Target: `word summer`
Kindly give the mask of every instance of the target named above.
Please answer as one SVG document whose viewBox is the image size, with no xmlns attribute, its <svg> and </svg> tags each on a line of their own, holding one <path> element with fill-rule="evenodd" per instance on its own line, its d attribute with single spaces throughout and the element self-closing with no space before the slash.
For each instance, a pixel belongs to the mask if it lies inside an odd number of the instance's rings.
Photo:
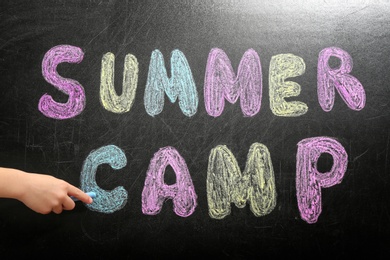
<svg viewBox="0 0 390 260">
<path fill-rule="evenodd" d="M 231 62 L 223 50 L 215 48 L 209 52 L 206 68 L 204 83 L 204 104 L 207 112 L 210 116 L 217 117 L 221 115 L 224 109 L 225 100 L 234 104 L 240 97 L 240 106 L 244 116 L 251 117 L 255 115 L 260 111 L 263 87 L 261 62 L 258 54 L 252 49 L 246 50 L 239 64 L 237 76 L 232 68 Z M 168 77 L 162 53 L 158 50 L 152 51 L 144 96 L 144 104 L 146 112 L 152 117 L 162 112 L 164 104 L 164 92 L 168 97 L 173 104 L 177 99 L 181 110 L 186 116 L 191 117 L 197 112 L 198 104 L 198 93 L 192 74 L 191 69 L 184 54 L 176 48 L 171 55 L 171 78 Z M 352 70 L 352 57 L 345 51 L 336 47 L 324 48 L 319 54 L 317 73 L 317 90 L 319 103 L 324 111 L 330 111 L 333 107 L 336 90 L 349 108 L 358 111 L 365 106 L 366 98 L 364 89 L 359 80 L 349 74 Z M 68 119 L 79 115 L 84 109 L 86 105 L 86 98 L 83 86 L 75 80 L 61 77 L 56 70 L 59 63 L 80 63 L 85 55 L 79 47 L 68 45 L 60 45 L 52 48 L 45 54 L 42 63 L 42 73 L 45 80 L 69 97 L 66 103 L 55 102 L 50 95 L 44 94 L 39 101 L 38 108 L 44 116 L 56 119 Z M 291 54 L 279 54 L 272 57 L 269 66 L 269 97 L 271 111 L 278 116 L 295 117 L 307 113 L 308 107 L 304 102 L 296 101 L 287 102 L 285 98 L 294 97 L 300 94 L 301 88 L 299 84 L 285 79 L 302 75 L 305 71 L 305 62 L 301 57 Z M 135 98 L 138 79 L 138 60 L 133 54 L 126 54 L 124 62 L 122 91 L 121 95 L 117 95 L 114 85 L 114 72 L 115 55 L 109 52 L 103 55 L 101 63 L 100 98 L 101 104 L 105 109 L 114 113 L 124 113 L 130 111 Z M 336 69 L 329 66 L 329 57 L 337 57 L 340 61 L 340 65 Z"/>
<path fill-rule="evenodd" d="M 231 203 L 242 209 L 248 202 L 251 210 L 256 217 L 267 215 L 276 207 L 276 192 L 274 172 L 270 154 L 268 148 L 260 143 L 253 143 L 248 151 L 245 169 L 242 173 L 232 152 L 224 145 L 220 145 L 212 149 L 209 155 L 206 184 L 209 217 L 216 219 L 222 219 L 231 213 Z M 296 158 L 296 189 L 298 206 L 301 218 L 309 224 L 317 222 L 319 216 L 322 210 L 321 193 L 322 188 L 330 187 L 341 182 L 346 171 L 348 156 L 343 146 L 333 138 L 325 137 L 314 137 L 305 139 L 299 142 Z M 194 212 L 197 205 L 197 197 L 190 173 L 184 159 L 174 147 L 167 146 L 156 152 L 151 160 L 147 171 L 142 194 L 142 212 L 147 215 L 155 215 L 160 212 L 164 203 L 168 199 L 172 199 L 174 212 L 180 217 L 188 217 Z M 119 186 L 109 191 L 103 189 L 98 186 L 96 180 L 96 171 L 101 164 L 107 164 L 116 170 L 126 167 L 127 161 L 124 151 L 114 145 L 106 145 L 90 152 L 83 165 L 80 177 L 81 189 L 95 192 L 96 196 L 92 204 L 85 204 L 90 210 L 108 214 L 122 209 L 127 202 L 128 194 L 123 186 Z M 322 173 L 317 170 L 317 163 L 322 153 L 329 153 L 333 158 L 333 164 L 329 172 Z M 167 165 L 171 166 L 176 176 L 176 183 L 168 185 L 164 182 L 164 175 Z"/>
</svg>

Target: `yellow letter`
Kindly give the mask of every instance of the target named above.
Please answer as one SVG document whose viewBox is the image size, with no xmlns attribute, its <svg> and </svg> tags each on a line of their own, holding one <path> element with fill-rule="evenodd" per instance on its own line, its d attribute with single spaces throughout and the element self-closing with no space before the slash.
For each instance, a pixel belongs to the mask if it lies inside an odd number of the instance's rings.
<svg viewBox="0 0 390 260">
<path fill-rule="evenodd" d="M 115 58 L 114 54 L 110 53 L 106 53 L 102 59 L 101 77 L 100 94 L 100 99 L 103 106 L 106 110 L 116 113 L 124 113 L 130 111 L 131 107 L 132 107 L 136 92 L 138 77 L 138 63 L 136 57 L 131 54 L 127 54 L 125 58 L 123 74 L 123 82 L 122 93 L 119 97 L 115 91 L 114 82 L 114 76 L 115 72 L 114 68 Z"/>
<path fill-rule="evenodd" d="M 269 87 L 270 107 L 273 113 L 278 116 L 294 117 L 302 115 L 306 113 L 308 109 L 307 105 L 305 103 L 297 101 L 286 102 L 283 98 L 297 96 L 300 94 L 300 86 L 298 83 L 290 81 L 285 81 L 286 78 L 300 76 L 305 72 L 305 64 L 302 58 L 299 57 L 292 54 L 279 54 L 271 58 L 269 72 Z"/>
<path fill-rule="evenodd" d="M 217 219 L 222 219 L 230 214 L 231 209 L 230 205 L 233 201 L 238 208 L 243 208 L 249 199 L 250 208 L 254 215 L 258 217 L 268 214 L 273 210 L 276 204 L 276 192 L 273 167 L 269 151 L 265 145 L 258 143 L 253 143 L 248 153 L 246 165 L 242 175 L 237 162 L 234 156 L 226 146 L 220 145 L 211 150 L 209 158 L 207 177 L 207 195 L 210 217 Z"/>
</svg>

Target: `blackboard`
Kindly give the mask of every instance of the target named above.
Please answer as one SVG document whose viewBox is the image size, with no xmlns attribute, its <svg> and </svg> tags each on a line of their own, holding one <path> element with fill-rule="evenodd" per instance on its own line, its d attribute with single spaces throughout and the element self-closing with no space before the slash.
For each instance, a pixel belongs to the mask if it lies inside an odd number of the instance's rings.
<svg viewBox="0 0 390 260">
<path fill-rule="evenodd" d="M 0 10 L 0 165 L 33 172 L 50 174 L 80 187 L 91 189 L 94 179 L 101 192 L 122 188 L 114 199 L 123 196 L 122 204 L 89 207 L 79 202 L 73 211 L 43 215 L 34 212 L 16 200 L 0 199 L 0 258 L 7 259 L 18 257 L 113 259 L 180 257 L 259 258 L 291 257 L 345 259 L 355 254 L 382 259 L 390 254 L 390 60 L 390 1 L 171 1 L 60 1 L 51 1 L 2 1 Z M 256 162 L 250 165 L 267 176 L 266 184 L 271 185 L 260 197 L 235 203 L 231 200 L 223 207 L 214 201 L 252 188 L 259 180 L 252 176 L 226 187 L 234 174 L 226 169 L 233 167 L 242 175 L 250 158 Z M 69 101 L 71 94 L 55 86 L 52 75 L 64 78 L 79 103 L 55 111 L 40 101 L 45 94 L 61 105 Z M 312 192 L 320 196 L 306 200 L 306 174 L 314 169 L 323 182 L 315 181 Z M 156 178 L 165 183 L 164 196 L 151 206 Z M 91 156 L 102 149 L 113 148 L 97 166 L 94 177 Z M 309 210 L 300 204 L 306 201 L 314 203 L 317 216 L 303 217 Z M 225 179 L 219 179 L 212 174 L 215 169 L 225 169 Z M 117 97 L 128 95 L 123 100 L 115 101 L 115 95 L 107 94 L 112 83 Z M 111 159 L 122 164 L 115 169 L 106 162 Z M 184 190 L 178 191 L 172 188 L 180 182 Z M 75 92 L 75 85 L 83 87 L 80 95 Z M 88 182 L 82 178 L 83 172 L 93 179 Z M 174 200 L 179 193 L 188 196 Z M 326 176 L 330 171 L 335 179 Z"/>
</svg>

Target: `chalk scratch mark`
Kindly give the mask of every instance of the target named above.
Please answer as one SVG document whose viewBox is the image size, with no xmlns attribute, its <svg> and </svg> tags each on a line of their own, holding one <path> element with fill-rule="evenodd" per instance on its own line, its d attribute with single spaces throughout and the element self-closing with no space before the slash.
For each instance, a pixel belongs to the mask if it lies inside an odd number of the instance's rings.
<svg viewBox="0 0 390 260">
<path fill-rule="evenodd" d="M 267 129 L 266 127 L 265 131 L 263 131 L 262 139 L 267 136 L 268 132 L 271 128 L 273 124 L 274 120 L 275 122 L 275 117 L 272 117 L 271 121 L 267 124 Z"/>
<path fill-rule="evenodd" d="M 177 135 L 176 135 L 175 131 L 173 131 L 171 126 L 165 122 L 166 121 L 162 118 L 160 118 L 160 121 L 166 126 L 170 133 L 171 132 L 177 139 Z"/>
<path fill-rule="evenodd" d="M 373 120 L 381 118 L 386 117 L 389 115 L 387 114 L 381 114 L 383 115 L 379 115 L 374 117 L 367 118 L 366 120 Z"/>
<path fill-rule="evenodd" d="M 131 185 L 129 188 L 130 191 L 137 182 L 141 175 L 142 174 L 145 172 L 141 171 L 140 171 L 135 180 Z"/>
<path fill-rule="evenodd" d="M 356 161 L 361 157 L 366 154 L 369 150 L 368 148 L 367 150 L 362 153 L 354 158 L 353 161 L 354 163 Z"/>
<path fill-rule="evenodd" d="M 365 6 L 361 8 L 346 15 L 346 17 L 351 16 L 349 15 L 353 15 L 362 11 L 370 7 L 372 5 L 368 5 L 366 6 Z"/>
<path fill-rule="evenodd" d="M 104 28 L 89 41 L 87 45 L 90 45 L 92 42 L 93 41 L 104 32 L 113 24 L 118 20 L 119 20 L 121 16 L 118 15 L 116 18 L 117 19 L 115 19 Z"/>
<path fill-rule="evenodd" d="M 141 31 L 141 30 L 146 24 L 150 19 L 157 9 L 159 5 L 157 2 L 154 8 L 144 20 L 144 21 L 139 27 L 137 31 L 132 36 L 130 41 L 126 42 L 125 40 L 127 39 L 131 32 L 131 30 L 129 30 L 126 34 L 124 38 L 122 46 L 123 45 L 130 45 L 133 41 L 138 35 Z M 133 14 L 132 12 L 129 12 L 129 16 L 126 18 L 126 22 L 131 14 L 132 16 Z"/>
</svg>

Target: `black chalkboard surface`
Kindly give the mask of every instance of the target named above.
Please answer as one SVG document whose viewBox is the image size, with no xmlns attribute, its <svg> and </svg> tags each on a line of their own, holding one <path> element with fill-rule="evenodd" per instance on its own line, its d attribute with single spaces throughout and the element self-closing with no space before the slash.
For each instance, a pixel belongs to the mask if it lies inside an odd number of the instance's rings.
<svg viewBox="0 0 390 260">
<path fill-rule="evenodd" d="M 182 258 L 212 257 L 240 259 L 274 259 L 281 256 L 309 258 L 347 259 L 356 254 L 384 260 L 390 253 L 390 3 L 385 1 L 136 1 L 2 1 L 0 5 L 0 165 L 38 173 L 46 173 L 65 180 L 87 191 L 94 191 L 98 194 L 92 205 L 79 202 L 73 211 L 43 215 L 34 212 L 18 201 L 0 198 L 0 259 L 23 257 L 85 259 Z"/>
</svg>

